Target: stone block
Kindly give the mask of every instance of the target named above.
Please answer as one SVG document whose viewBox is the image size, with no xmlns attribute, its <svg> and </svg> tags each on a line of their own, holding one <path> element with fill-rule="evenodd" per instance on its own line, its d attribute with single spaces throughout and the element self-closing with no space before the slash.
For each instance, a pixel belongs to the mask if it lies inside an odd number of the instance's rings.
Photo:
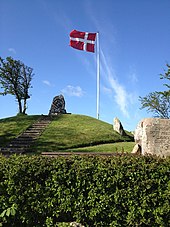
<svg viewBox="0 0 170 227">
<path fill-rule="evenodd" d="M 141 151 L 143 155 L 149 154 L 154 155 L 160 156 L 161 157 L 165 157 L 170 156 L 170 119 L 150 118 L 144 118 L 139 122 L 135 131 L 135 135 L 134 136 L 136 144 L 139 144 L 141 147 Z"/>
<path fill-rule="evenodd" d="M 123 136 L 126 135 L 126 134 L 123 127 L 121 122 L 120 121 L 116 116 L 113 121 L 113 129 L 121 135 Z"/>
</svg>

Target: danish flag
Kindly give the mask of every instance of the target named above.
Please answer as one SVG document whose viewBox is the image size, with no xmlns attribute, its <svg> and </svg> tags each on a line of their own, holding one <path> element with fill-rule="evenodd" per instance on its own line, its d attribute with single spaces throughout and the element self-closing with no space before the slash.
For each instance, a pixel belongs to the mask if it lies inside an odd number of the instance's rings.
<svg viewBox="0 0 170 227">
<path fill-rule="evenodd" d="M 76 49 L 90 52 L 95 52 L 95 45 L 96 33 L 83 32 L 75 30 L 72 30 L 70 33 L 70 46 Z"/>
</svg>

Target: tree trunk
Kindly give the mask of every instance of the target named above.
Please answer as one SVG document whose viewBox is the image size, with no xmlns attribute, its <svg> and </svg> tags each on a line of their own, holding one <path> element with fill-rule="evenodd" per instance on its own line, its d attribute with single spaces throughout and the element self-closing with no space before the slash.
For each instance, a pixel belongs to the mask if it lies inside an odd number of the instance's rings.
<svg viewBox="0 0 170 227">
<path fill-rule="evenodd" d="M 27 105 L 26 104 L 26 99 L 24 99 L 23 114 L 26 114 Z"/>
<path fill-rule="evenodd" d="M 22 114 L 22 104 L 21 100 L 17 95 L 17 100 L 19 109 L 19 113 Z"/>
<path fill-rule="evenodd" d="M 19 113 L 22 113 L 22 105 L 21 100 L 18 100 L 19 109 Z"/>
</svg>

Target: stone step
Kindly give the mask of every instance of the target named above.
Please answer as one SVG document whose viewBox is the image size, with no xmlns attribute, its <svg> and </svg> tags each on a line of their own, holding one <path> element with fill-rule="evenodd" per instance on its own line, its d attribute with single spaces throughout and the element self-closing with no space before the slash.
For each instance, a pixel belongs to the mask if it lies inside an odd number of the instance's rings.
<svg viewBox="0 0 170 227">
<path fill-rule="evenodd" d="M 23 144 L 28 143 L 29 143 L 33 141 L 33 139 L 31 136 L 30 139 L 20 138 L 18 138 L 10 142 L 9 144 L 21 143 L 25 143 Z"/>
<path fill-rule="evenodd" d="M 46 125 L 50 123 L 52 121 L 49 119 L 41 119 L 43 120 L 39 120 L 33 123 L 33 125 Z"/>
<path fill-rule="evenodd" d="M 29 143 L 25 144 L 21 144 L 13 143 L 14 144 L 10 144 L 6 147 L 9 148 L 25 148 L 29 146 L 31 144 Z"/>
<path fill-rule="evenodd" d="M 29 138 L 30 137 L 34 135 L 39 135 L 41 133 L 36 131 L 34 132 L 30 132 L 26 131 L 21 135 L 27 135 L 28 136 L 29 134 Z"/>
<path fill-rule="evenodd" d="M 40 127 L 35 126 L 37 127 L 32 127 L 27 129 L 28 131 L 33 130 L 44 130 L 42 129 L 46 128 L 46 126 Z"/>
<path fill-rule="evenodd" d="M 4 154 L 22 154 L 26 152 L 26 150 L 22 148 L 1 148 L 1 150 L 0 151 Z"/>
<path fill-rule="evenodd" d="M 44 127 L 40 126 L 42 127 L 34 126 L 27 129 L 28 130 L 36 130 L 34 129 L 39 130 L 41 130 L 47 127 L 48 126 L 42 126 Z"/>
<path fill-rule="evenodd" d="M 41 122 L 39 123 L 44 122 L 51 122 L 51 119 L 40 119 L 42 120 L 38 120 L 34 123 Z"/>
<path fill-rule="evenodd" d="M 41 133 L 42 131 L 43 130 L 34 129 L 30 129 L 32 130 L 28 130 L 23 133 L 26 134 L 37 133 Z"/>
<path fill-rule="evenodd" d="M 23 142 L 29 142 L 33 140 L 33 138 L 31 137 L 27 137 L 29 136 L 25 137 L 21 136 L 23 137 L 19 137 L 14 140 L 14 141 Z"/>
<path fill-rule="evenodd" d="M 7 155 L 14 154 L 14 153 L 19 154 L 25 153 L 32 143 L 41 135 L 44 130 L 51 122 L 51 118 L 50 118 L 47 116 L 41 116 L 43 117 L 36 122 L 30 127 L 20 135 L 12 141 L 5 147 L 4 148 L 0 148 L 0 152 Z"/>
<path fill-rule="evenodd" d="M 28 135 L 23 135 L 23 134 L 16 138 L 18 141 L 18 139 L 23 140 L 32 140 L 33 138 L 32 137 Z"/>
<path fill-rule="evenodd" d="M 47 126 L 48 124 L 49 126 L 50 121 L 49 123 L 39 124 L 41 123 L 36 123 L 36 124 L 31 126 L 31 127 L 35 127 L 42 128 Z"/>
</svg>

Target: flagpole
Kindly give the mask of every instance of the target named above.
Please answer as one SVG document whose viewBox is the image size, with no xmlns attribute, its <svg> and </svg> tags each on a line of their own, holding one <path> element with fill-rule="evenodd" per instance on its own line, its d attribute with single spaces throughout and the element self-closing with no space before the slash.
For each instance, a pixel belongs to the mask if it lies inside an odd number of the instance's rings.
<svg viewBox="0 0 170 227">
<path fill-rule="evenodd" d="M 97 32 L 97 58 L 96 62 L 97 66 L 97 119 L 99 119 L 99 113 L 100 107 L 99 109 L 100 101 L 100 52 L 99 37 L 99 32 Z"/>
</svg>

